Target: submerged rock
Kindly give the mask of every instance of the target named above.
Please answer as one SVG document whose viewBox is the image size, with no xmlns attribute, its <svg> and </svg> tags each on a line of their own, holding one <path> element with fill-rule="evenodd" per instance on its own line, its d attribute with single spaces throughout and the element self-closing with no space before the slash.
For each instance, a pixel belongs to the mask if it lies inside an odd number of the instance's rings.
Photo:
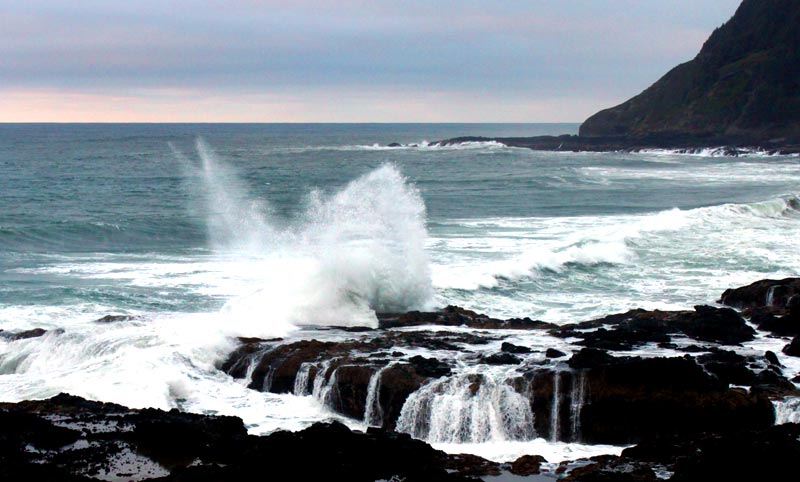
<svg viewBox="0 0 800 482">
<path fill-rule="evenodd" d="M 126 315 L 106 315 L 94 321 L 97 323 L 114 323 L 119 322 L 130 321 L 138 319 L 138 317 Z"/>
<path fill-rule="evenodd" d="M 13 333 L 1 330 L 0 331 L 0 337 L 10 341 L 13 341 L 27 339 L 40 337 L 49 331 L 41 328 L 36 328 L 34 329 Z M 63 331 L 62 329 L 57 331 Z"/>
</svg>

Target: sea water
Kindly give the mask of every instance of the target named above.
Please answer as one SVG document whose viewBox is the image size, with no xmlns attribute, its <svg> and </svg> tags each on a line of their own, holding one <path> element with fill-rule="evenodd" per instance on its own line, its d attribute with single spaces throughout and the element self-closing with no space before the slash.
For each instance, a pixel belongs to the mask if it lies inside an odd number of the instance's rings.
<svg viewBox="0 0 800 482">
<path fill-rule="evenodd" d="M 241 416 L 253 434 L 299 428 L 333 416 L 312 393 L 276 395 L 252 391 L 215 368 L 236 345 L 235 336 L 335 339 L 344 335 L 314 329 L 328 325 L 376 327 L 375 311 L 429 309 L 454 304 L 500 318 L 524 316 L 560 324 L 586 320 L 634 308 L 688 309 L 697 304 L 714 304 L 723 290 L 760 279 L 796 276 L 800 271 L 800 158 L 751 152 L 734 158 L 713 149 L 686 154 L 657 151 L 637 153 L 540 152 L 489 142 L 440 147 L 430 142 L 463 135 L 509 136 L 574 133 L 577 125 L 383 124 L 314 125 L 162 124 L 0 124 L 0 329 L 13 332 L 40 327 L 51 330 L 41 338 L 12 341 L 0 338 L 0 401 L 44 398 L 63 392 L 134 407 L 171 408 Z M 521 442 L 515 431 L 526 429 L 502 423 L 503 412 L 470 428 L 455 426 L 417 435 L 451 452 L 472 451 L 501 461 L 525 452 L 547 454 L 554 460 L 619 449 L 542 441 Z M 437 409 L 479 413 L 511 407 L 524 418 L 531 416 L 497 378 L 480 398 L 465 400 L 458 376 L 449 381 L 454 399 L 429 401 Z M 509 332 L 510 341 L 545 348 L 558 341 Z M 785 341 L 760 337 L 747 350 L 779 349 Z M 108 314 L 129 316 L 128 321 L 100 324 L 93 321 Z M 793 371 L 800 368 L 789 356 L 781 359 Z M 372 420 L 347 422 L 362 429 Z M 411 402 L 432 396 L 421 390 Z M 499 374 L 487 371 L 481 375 L 493 381 Z"/>
</svg>

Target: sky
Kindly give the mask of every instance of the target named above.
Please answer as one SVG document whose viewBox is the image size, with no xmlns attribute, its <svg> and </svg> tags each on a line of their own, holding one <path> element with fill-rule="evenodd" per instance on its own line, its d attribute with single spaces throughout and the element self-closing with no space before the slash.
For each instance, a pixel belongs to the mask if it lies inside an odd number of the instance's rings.
<svg viewBox="0 0 800 482">
<path fill-rule="evenodd" d="M 579 122 L 600 109 L 616 105 L 646 88 L 671 68 L 694 57 L 710 33 L 732 16 L 741 0 L 406 0 L 402 1 L 222 0 L 0 0 L 0 122 Z"/>
</svg>

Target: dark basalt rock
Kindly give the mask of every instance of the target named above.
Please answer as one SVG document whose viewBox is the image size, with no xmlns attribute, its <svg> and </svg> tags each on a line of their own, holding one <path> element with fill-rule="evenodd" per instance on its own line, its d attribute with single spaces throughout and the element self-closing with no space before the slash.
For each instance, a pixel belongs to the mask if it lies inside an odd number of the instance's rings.
<svg viewBox="0 0 800 482">
<path fill-rule="evenodd" d="M 519 365 L 522 361 L 520 358 L 510 353 L 496 353 L 491 355 L 480 358 L 479 363 L 491 365 Z"/>
<path fill-rule="evenodd" d="M 662 479 L 659 479 L 650 464 L 627 458 L 622 458 L 611 456 L 598 456 L 591 459 L 594 463 L 575 468 L 563 479 L 566 482 L 655 482 Z"/>
<path fill-rule="evenodd" d="M 531 353 L 531 348 L 515 345 L 507 342 L 503 342 L 501 346 L 501 351 L 506 353 L 517 354 L 524 354 Z"/>
<path fill-rule="evenodd" d="M 335 355 L 342 355 L 349 352 L 352 344 L 328 342 L 322 342 L 315 340 L 304 340 L 293 344 L 281 345 L 262 354 L 251 376 L 251 380 L 248 387 L 264 391 L 270 391 L 276 393 L 288 393 L 293 391 L 296 375 L 302 364 L 313 362 Z"/>
<path fill-rule="evenodd" d="M 530 400 L 533 416 L 534 427 L 538 436 L 550 440 L 554 439 L 567 442 L 573 442 L 582 440 L 579 419 L 572 419 L 575 414 L 573 407 L 583 405 L 586 391 L 591 389 L 585 377 L 586 372 L 555 369 L 537 369 L 524 375 L 527 385 L 524 389 L 519 391 L 526 394 Z M 558 418 L 557 423 L 553 424 L 554 406 L 558 404 Z M 583 385 L 584 390 L 578 389 Z M 554 427 L 558 432 L 553 432 Z M 558 385 L 558 391 L 554 390 Z"/>
<path fill-rule="evenodd" d="M 570 367 L 574 369 L 581 369 L 592 368 L 604 365 L 609 365 L 625 360 L 622 358 L 613 357 L 604 350 L 592 348 L 582 348 L 581 350 L 574 354 L 567 362 Z"/>
<path fill-rule="evenodd" d="M 557 325 L 527 318 L 515 318 L 507 320 L 496 319 L 459 307 L 450 305 L 437 312 L 426 312 L 414 311 L 398 314 L 381 313 L 377 315 L 380 329 L 403 327 L 429 325 L 454 326 L 464 326 L 479 329 L 513 329 L 517 330 L 546 329 L 553 328 Z"/>
<path fill-rule="evenodd" d="M 708 341 L 731 345 L 737 344 L 754 339 L 755 332 L 734 310 L 727 308 L 716 308 L 708 306 L 695 306 L 695 312 L 677 321 L 679 328 L 689 337 L 702 341 Z"/>
<path fill-rule="evenodd" d="M 705 434 L 689 437 L 666 437 L 659 439 L 653 439 L 623 451 L 621 457 L 664 466 L 675 473 L 670 480 L 683 481 L 708 480 L 783 480 L 790 474 L 796 471 L 794 462 L 800 454 L 800 426 L 793 424 L 786 424 L 758 430 L 727 431 L 722 433 Z"/>
<path fill-rule="evenodd" d="M 360 420 L 364 417 L 370 380 L 377 371 L 385 368 L 380 377 L 379 401 L 380 405 L 379 415 L 382 426 L 389 428 L 393 427 L 408 396 L 432 379 L 450 375 L 452 370 L 446 363 L 434 358 L 414 356 L 403 362 L 396 362 L 388 368 L 386 356 L 374 357 L 376 353 L 387 353 L 392 347 L 405 345 L 415 347 L 423 346 L 430 349 L 455 350 L 460 349 L 451 342 L 473 341 L 479 343 L 488 343 L 487 339 L 481 336 L 466 334 L 444 334 L 439 337 L 434 333 L 410 332 L 388 332 L 379 337 L 339 342 L 323 342 L 316 340 L 306 340 L 280 345 L 270 342 L 256 342 L 243 345 L 238 349 L 221 365 L 221 369 L 236 378 L 242 378 L 253 368 L 248 388 L 276 393 L 293 393 L 300 368 L 304 363 L 309 364 L 307 385 L 303 389 L 305 393 L 311 393 L 316 379 L 320 377 L 325 386 L 330 385 L 330 390 L 325 402 L 329 408 L 343 415 Z"/>
<path fill-rule="evenodd" d="M 733 345 L 752 340 L 756 332 L 731 308 L 716 308 L 708 306 L 696 306 L 694 311 L 647 311 L 639 309 L 620 314 L 611 315 L 600 319 L 574 324 L 565 325 L 549 331 L 553 335 L 561 337 L 577 337 L 583 339 L 577 344 L 598 349 L 626 351 L 650 342 L 664 344 L 671 340 L 670 335 L 683 334 L 697 340 Z"/>
<path fill-rule="evenodd" d="M 559 350 L 551 348 L 548 348 L 545 353 L 546 358 L 560 358 L 566 356 L 567 354 Z"/>
<path fill-rule="evenodd" d="M 739 309 L 746 310 L 754 308 L 771 307 L 778 309 L 782 309 L 787 307 L 789 299 L 796 295 L 800 294 L 800 278 L 787 278 L 780 280 L 764 279 L 743 287 L 728 289 L 724 291 L 719 301 L 721 303 Z"/>
<path fill-rule="evenodd" d="M 729 384 L 750 386 L 757 383 L 757 375 L 748 368 L 745 357 L 734 352 L 730 351 L 716 349 L 709 353 L 697 357 L 697 362 L 701 364 L 705 370 L 712 374 L 718 379 L 724 383 Z"/>
<path fill-rule="evenodd" d="M 800 336 L 793 338 L 791 343 L 785 346 L 782 351 L 784 354 L 797 357 L 800 357 Z"/>
<path fill-rule="evenodd" d="M 97 323 L 114 323 L 119 322 L 130 321 L 138 319 L 138 318 L 134 316 L 124 315 L 106 315 L 94 321 Z"/>
<path fill-rule="evenodd" d="M 13 333 L 1 330 L 0 331 L 0 337 L 10 341 L 13 341 L 27 339 L 40 337 L 49 331 L 41 328 L 37 328 L 29 330 Z"/>
<path fill-rule="evenodd" d="M 339 423 L 319 423 L 297 433 L 279 432 L 266 436 L 248 436 L 241 420 L 234 417 L 208 416 L 156 410 L 133 410 L 117 405 L 92 402 L 65 394 L 48 400 L 0 405 L 0 480 L 91 481 L 99 477 L 117 480 L 152 480 L 194 482 L 217 480 L 262 480 L 267 469 L 270 480 L 348 480 L 359 481 L 390 480 L 425 481 L 429 480 L 458 481 L 475 480 L 467 477 L 500 474 L 499 465 L 475 456 L 450 456 L 406 435 L 373 429 L 366 433 L 354 432 Z M 128 460 L 126 464 L 117 464 L 120 459 Z"/>
<path fill-rule="evenodd" d="M 382 372 L 379 397 L 382 415 L 382 427 L 389 430 L 394 429 L 404 404 L 409 395 L 417 390 L 423 385 L 432 379 L 431 375 L 441 374 L 445 376 L 443 369 L 437 362 L 421 357 L 414 357 L 417 364 L 403 363 L 396 363 Z M 421 372 L 416 369 L 420 368 Z M 449 369 L 446 374 L 449 374 Z"/>
<path fill-rule="evenodd" d="M 796 336 L 800 335 L 800 314 L 793 310 L 781 316 L 776 315 L 782 311 L 773 308 L 752 308 L 749 312 L 751 321 L 757 325 L 759 330 L 767 331 L 779 336 Z M 796 296 L 791 299 L 800 301 L 800 296 Z"/>
<path fill-rule="evenodd" d="M 479 478 L 485 476 L 498 476 L 503 474 L 501 464 L 487 460 L 475 455 L 468 454 L 449 455 L 445 463 L 445 468 L 460 475 Z"/>
<path fill-rule="evenodd" d="M 526 476 L 538 474 L 540 473 L 540 464 L 548 462 L 545 458 L 539 455 L 523 455 L 515 460 L 512 464 L 510 471 L 513 474 L 520 476 Z"/>
<path fill-rule="evenodd" d="M 588 443 L 606 443 L 619 444 L 634 443 L 652 436 L 661 436 L 666 434 L 729 430 L 735 428 L 746 429 L 767 427 L 775 421 L 772 406 L 767 397 L 728 388 L 728 383 L 709 373 L 692 358 L 611 358 L 604 352 L 584 348 L 570 359 L 570 365 L 582 368 L 588 390 L 588 395 L 580 415 L 581 440 Z M 742 376 L 737 370 L 725 376 Z"/>
<path fill-rule="evenodd" d="M 800 278 L 788 278 L 781 280 L 761 280 L 746 286 L 727 290 L 723 293 L 720 302 L 743 310 L 744 315 L 749 316 L 750 320 L 758 326 L 759 330 L 767 331 L 780 336 L 800 336 Z"/>
<path fill-rule="evenodd" d="M 765 354 L 765 359 L 771 364 L 775 365 L 779 367 L 783 367 L 782 366 L 777 356 L 774 352 L 770 351 L 766 351 Z"/>
<path fill-rule="evenodd" d="M 425 377 L 437 378 L 450 375 L 451 371 L 450 367 L 445 363 L 433 358 L 427 358 L 417 355 L 409 359 L 410 364 L 416 372 L 418 374 Z"/>
</svg>

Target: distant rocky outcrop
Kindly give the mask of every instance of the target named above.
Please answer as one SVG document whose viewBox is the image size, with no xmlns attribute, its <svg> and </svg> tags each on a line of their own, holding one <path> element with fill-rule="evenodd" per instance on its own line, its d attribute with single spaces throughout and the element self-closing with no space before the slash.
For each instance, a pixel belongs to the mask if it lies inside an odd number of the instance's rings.
<svg viewBox="0 0 800 482">
<path fill-rule="evenodd" d="M 684 153 L 702 152 L 713 147 L 716 154 L 735 156 L 753 151 L 783 154 L 800 154 L 800 28 L 800 3 L 795 0 L 744 0 L 732 18 L 713 32 L 695 58 L 674 68 L 642 93 L 619 105 L 593 114 L 580 127 L 578 135 L 520 137 L 484 137 L 466 136 L 432 142 L 430 146 L 448 146 L 479 142 L 496 142 L 507 146 L 547 151 L 632 152 L 650 149 L 666 149 Z"/>
<path fill-rule="evenodd" d="M 693 60 L 675 67 L 645 91 L 620 105 L 598 112 L 580 126 L 579 137 L 619 137 L 636 139 L 654 136 L 703 139 L 708 139 L 708 144 L 718 143 L 771 145 L 800 142 L 800 28 L 800 3 L 795 0 L 744 0 L 732 18 L 713 33 Z"/>
</svg>

